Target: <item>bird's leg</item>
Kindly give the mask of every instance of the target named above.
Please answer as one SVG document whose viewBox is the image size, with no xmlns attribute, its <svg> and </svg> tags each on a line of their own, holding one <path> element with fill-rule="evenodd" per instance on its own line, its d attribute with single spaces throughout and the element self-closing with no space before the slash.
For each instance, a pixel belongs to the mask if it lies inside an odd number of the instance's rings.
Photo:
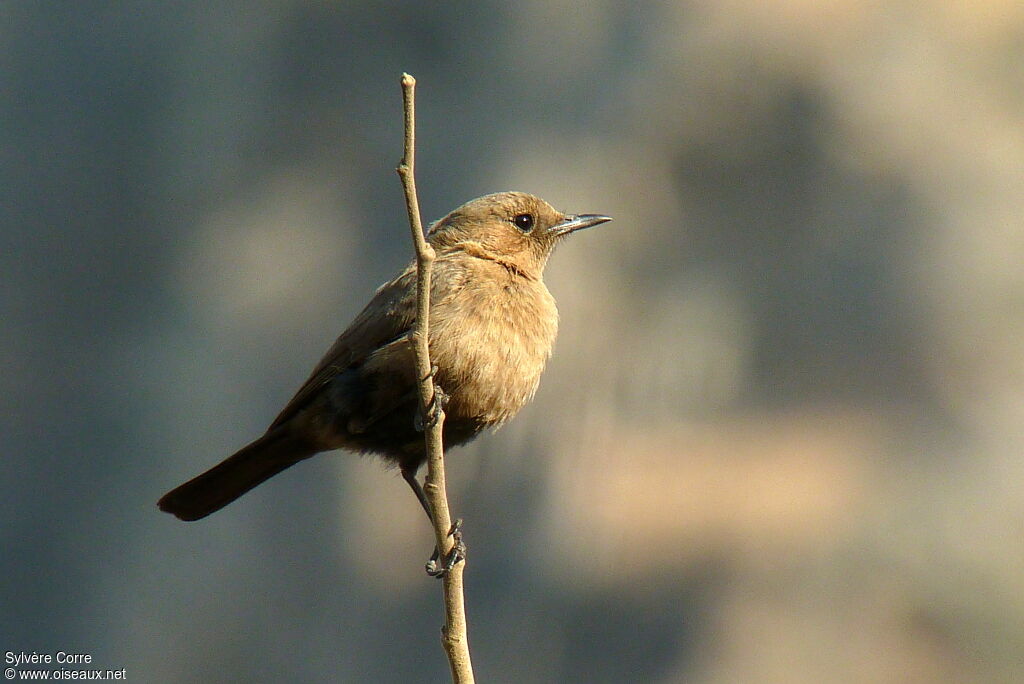
<svg viewBox="0 0 1024 684">
<path fill-rule="evenodd" d="M 466 546 L 463 540 L 461 529 L 463 523 L 462 519 L 457 519 L 448 534 L 454 538 L 454 544 L 452 549 L 443 560 L 443 564 L 439 567 L 440 552 L 436 545 L 432 554 L 425 567 L 426 573 L 434 578 L 441 578 L 446 574 L 459 562 L 466 559 Z M 416 469 L 402 467 L 401 471 L 403 479 L 407 482 L 419 501 L 432 525 L 433 517 L 430 506 L 423 489 L 416 477 Z"/>
<path fill-rule="evenodd" d="M 432 386 L 432 393 L 429 404 L 427 408 L 425 417 L 422 409 L 418 409 L 414 421 L 414 426 L 417 432 L 422 432 L 427 428 L 432 427 L 438 420 L 440 414 L 446 407 L 449 401 L 449 397 L 434 379 L 438 369 L 437 365 L 432 365 L 430 372 L 426 379 L 430 379 Z"/>
<path fill-rule="evenodd" d="M 408 484 L 413 491 L 427 516 L 429 521 L 433 523 L 433 518 L 429 503 L 427 500 L 425 493 L 416 476 L 416 469 L 401 467 L 401 473 L 403 478 Z"/>
<path fill-rule="evenodd" d="M 443 560 L 442 567 L 438 567 L 440 552 L 436 544 L 432 555 L 426 564 L 425 569 L 428 575 L 437 578 L 444 577 L 459 561 L 466 560 L 466 547 L 461 534 L 462 519 L 457 519 L 448 534 L 454 538 L 454 544 L 451 550 Z M 449 397 L 434 379 L 438 369 L 437 365 L 432 365 L 429 376 L 433 392 L 424 418 L 422 409 L 417 411 L 414 421 L 414 426 L 417 431 L 422 431 L 436 424 L 441 413 L 449 401 Z M 432 524 L 434 519 L 424 491 L 416 477 L 416 469 L 402 468 L 402 476 L 412 489 Z"/>
</svg>

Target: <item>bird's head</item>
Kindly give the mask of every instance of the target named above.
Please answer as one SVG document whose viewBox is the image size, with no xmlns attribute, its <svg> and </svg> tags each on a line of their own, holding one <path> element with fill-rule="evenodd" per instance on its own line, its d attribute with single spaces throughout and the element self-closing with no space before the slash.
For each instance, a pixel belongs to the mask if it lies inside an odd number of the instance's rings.
<svg viewBox="0 0 1024 684">
<path fill-rule="evenodd" d="M 431 226 L 428 239 L 435 248 L 461 248 L 477 251 L 509 264 L 534 277 L 539 277 L 554 246 L 564 237 L 573 232 L 609 221 L 611 217 L 595 214 L 574 215 L 561 213 L 545 201 L 535 196 L 520 192 L 502 192 L 483 196 L 465 203 Z"/>
</svg>

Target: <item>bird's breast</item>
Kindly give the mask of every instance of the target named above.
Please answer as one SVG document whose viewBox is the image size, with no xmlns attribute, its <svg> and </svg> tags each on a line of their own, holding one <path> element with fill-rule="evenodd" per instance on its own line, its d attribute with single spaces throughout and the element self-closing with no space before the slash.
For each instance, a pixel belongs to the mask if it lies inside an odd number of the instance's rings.
<svg viewBox="0 0 1024 684">
<path fill-rule="evenodd" d="M 500 276 L 471 280 L 456 291 L 447 294 L 433 306 L 431 318 L 431 358 L 438 367 L 437 381 L 450 397 L 447 413 L 451 419 L 471 421 L 483 426 L 496 426 L 511 418 L 533 397 L 556 337 L 558 316 L 554 300 L 542 282 L 507 273 Z"/>
</svg>

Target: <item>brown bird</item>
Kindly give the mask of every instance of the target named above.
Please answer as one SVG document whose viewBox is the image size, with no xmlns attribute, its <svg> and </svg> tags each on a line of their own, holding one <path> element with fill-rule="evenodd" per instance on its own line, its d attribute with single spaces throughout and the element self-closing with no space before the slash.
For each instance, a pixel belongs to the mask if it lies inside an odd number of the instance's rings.
<svg viewBox="0 0 1024 684">
<path fill-rule="evenodd" d="M 463 205 L 432 225 L 427 236 L 437 255 L 433 267 L 429 329 L 429 346 L 435 384 L 447 395 L 443 439 L 446 449 L 469 441 L 485 428 L 497 427 L 513 417 L 533 396 L 556 337 L 558 316 L 554 300 L 542 280 L 542 271 L 555 245 L 567 234 L 612 220 L 607 215 L 564 215 L 539 198 L 517 191 L 482 196 Z M 408 335 L 415 319 L 416 262 L 379 288 L 370 302 L 341 335 L 263 436 L 206 472 L 170 491 L 158 501 L 159 508 L 189 522 L 204 518 L 285 469 L 320 452 L 336 449 L 375 453 L 396 464 L 430 516 L 416 473 L 426 458 L 417 390 L 413 348 Z"/>
</svg>

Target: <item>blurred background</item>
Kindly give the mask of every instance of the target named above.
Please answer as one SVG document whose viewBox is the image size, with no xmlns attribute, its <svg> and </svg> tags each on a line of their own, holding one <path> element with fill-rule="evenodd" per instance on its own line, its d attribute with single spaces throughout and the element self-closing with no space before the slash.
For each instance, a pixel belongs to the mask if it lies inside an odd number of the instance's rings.
<svg viewBox="0 0 1024 684">
<path fill-rule="evenodd" d="M 354 3 L 268 1 L 213 3 L 4 2 L 0 8 L 0 441 L 2 445 L 0 651 L 90 652 L 94 668 L 125 668 L 132 682 L 445 681 L 439 588 L 421 572 L 432 545 L 429 528 L 402 479 L 373 460 L 334 453 L 300 464 L 204 522 L 185 524 L 156 511 L 156 498 L 259 435 L 340 331 L 412 254 L 396 167 L 402 152 L 400 72 L 418 78 L 418 182 L 425 221 L 483 193 L 513 188 L 538 194 L 565 211 L 610 213 L 615 222 L 575 236 L 554 254 L 546 278 L 563 314 L 559 342 L 535 401 L 508 427 L 450 455 L 452 508 L 466 519 L 468 606 L 477 679 L 492 682 L 1009 682 L 1024 679 L 1024 148 L 1024 5 L 1016 0 L 692 2 Z"/>
</svg>

